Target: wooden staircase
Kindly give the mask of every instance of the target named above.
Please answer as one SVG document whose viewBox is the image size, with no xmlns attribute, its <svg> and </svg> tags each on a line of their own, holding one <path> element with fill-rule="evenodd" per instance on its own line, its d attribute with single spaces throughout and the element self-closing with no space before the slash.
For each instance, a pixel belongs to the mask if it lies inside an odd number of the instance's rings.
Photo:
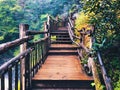
<svg viewBox="0 0 120 90">
<path fill-rule="evenodd" d="M 45 61 L 45 62 L 40 69 L 36 74 L 34 78 L 33 76 L 32 83 L 32 90 L 94 90 L 94 89 L 91 85 L 92 81 L 93 83 L 93 78 L 89 76 L 86 75 L 82 69 L 82 67 L 80 63 L 80 61 L 77 55 L 77 47 L 73 45 L 71 39 L 70 41 L 69 35 L 67 30 L 58 30 L 51 32 L 51 36 L 55 36 L 57 38 L 51 42 L 50 51 L 49 49 L 48 55 Z"/>
</svg>

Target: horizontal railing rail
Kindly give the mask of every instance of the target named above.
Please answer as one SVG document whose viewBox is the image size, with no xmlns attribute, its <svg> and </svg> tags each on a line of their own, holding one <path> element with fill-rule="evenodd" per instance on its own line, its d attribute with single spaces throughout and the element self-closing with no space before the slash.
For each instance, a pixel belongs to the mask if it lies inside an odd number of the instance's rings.
<svg viewBox="0 0 120 90">
<path fill-rule="evenodd" d="M 45 34 L 49 32 L 47 31 L 39 31 L 33 30 L 29 30 L 25 33 L 27 33 L 27 35 L 34 35 L 41 34 Z"/>
<path fill-rule="evenodd" d="M 27 36 L 19 39 L 17 39 L 13 41 L 1 44 L 0 45 L 0 53 L 2 53 L 9 49 L 20 45 L 21 44 L 22 44 L 27 41 L 32 39 L 32 36 Z"/>
</svg>

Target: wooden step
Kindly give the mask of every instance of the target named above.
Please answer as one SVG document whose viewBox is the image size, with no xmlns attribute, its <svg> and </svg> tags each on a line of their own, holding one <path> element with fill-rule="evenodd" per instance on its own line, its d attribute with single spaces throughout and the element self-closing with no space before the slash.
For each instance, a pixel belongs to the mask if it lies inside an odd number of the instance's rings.
<svg viewBox="0 0 120 90">
<path fill-rule="evenodd" d="M 53 50 L 77 50 L 78 47 L 51 47 L 48 49 Z"/>
<path fill-rule="evenodd" d="M 63 34 L 66 35 L 67 34 L 68 35 L 70 33 L 66 32 L 52 32 L 49 34 L 55 35 L 59 34 Z"/>
<path fill-rule="evenodd" d="M 71 44 L 51 44 L 51 47 L 59 47 L 57 48 L 62 47 L 66 47 L 67 48 L 68 47 L 73 48 L 78 46 Z"/>
<path fill-rule="evenodd" d="M 94 87 L 91 86 L 91 83 L 94 81 L 92 80 L 33 80 L 32 83 L 33 88 L 32 86 L 33 89 L 32 90 L 40 89 L 41 90 L 41 89 L 48 90 L 46 89 L 50 90 L 48 89 L 54 90 L 58 89 L 59 90 L 71 90 L 69 89 L 74 90 L 94 90 Z"/>
<path fill-rule="evenodd" d="M 56 37 L 56 39 L 54 40 L 54 38 L 52 38 L 50 39 L 56 41 L 71 41 L 71 40 L 68 36 L 67 38 L 63 37 Z"/>
<path fill-rule="evenodd" d="M 62 38 L 70 38 L 69 35 L 60 34 L 62 35 L 57 34 L 59 35 L 53 35 L 51 36 L 55 36 L 59 38 L 59 37 Z"/>
<path fill-rule="evenodd" d="M 67 28 L 66 30 L 52 30 L 52 32 L 68 32 Z"/>
<path fill-rule="evenodd" d="M 60 49 L 58 50 L 49 50 L 48 54 L 51 55 L 78 55 L 77 50 L 68 50 Z"/>
<path fill-rule="evenodd" d="M 58 30 L 61 31 L 68 30 L 68 27 L 59 27 Z"/>
<path fill-rule="evenodd" d="M 59 37 L 56 39 L 60 39 L 67 40 L 65 39 L 70 40 L 70 38 L 66 37 L 68 38 L 60 37 Z"/>
<path fill-rule="evenodd" d="M 52 41 L 51 44 L 72 44 L 72 41 L 63 41 L 57 40 L 59 41 Z"/>
<path fill-rule="evenodd" d="M 60 49 L 65 50 L 77 50 L 78 47 L 74 45 L 70 44 L 51 44 L 50 49 L 51 50 L 62 50 Z"/>
<path fill-rule="evenodd" d="M 40 88 L 36 89 L 38 88 L 34 88 L 31 90 L 96 90 L 94 89 L 86 89 L 74 88 L 42 88 L 38 89 Z"/>
</svg>

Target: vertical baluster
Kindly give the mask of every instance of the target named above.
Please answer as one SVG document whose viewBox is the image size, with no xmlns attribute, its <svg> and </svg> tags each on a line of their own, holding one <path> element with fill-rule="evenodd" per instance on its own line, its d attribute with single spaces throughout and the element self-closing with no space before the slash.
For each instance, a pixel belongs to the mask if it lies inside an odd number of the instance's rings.
<svg viewBox="0 0 120 90">
<path fill-rule="evenodd" d="M 47 47 L 48 49 L 47 43 L 47 39 L 44 41 L 46 42 L 45 45 L 46 46 L 46 50 L 45 57 L 47 54 Z"/>
<path fill-rule="evenodd" d="M 3 73 L 1 76 L 1 90 L 5 90 L 5 77 Z"/>
<path fill-rule="evenodd" d="M 42 55 L 41 57 L 42 53 L 41 50 L 42 52 L 41 47 L 41 41 L 39 44 L 39 63 L 41 67 Z M 39 66 L 39 68 L 40 68 L 40 67 Z"/>
<path fill-rule="evenodd" d="M 49 38 L 47 38 L 47 53 L 49 49 Z"/>
<path fill-rule="evenodd" d="M 36 54 L 35 56 L 36 52 L 36 48 L 35 46 L 34 55 L 34 75 L 36 71 L 36 66 L 35 68 L 36 62 Z"/>
<path fill-rule="evenodd" d="M 39 63 L 41 67 L 41 43 L 39 43 Z M 39 66 L 39 68 L 40 68 L 40 67 Z"/>
<path fill-rule="evenodd" d="M 43 46 L 41 41 L 41 64 L 43 64 Z"/>
<path fill-rule="evenodd" d="M 32 69 L 31 74 L 33 78 L 33 50 L 31 53 L 31 71 Z"/>
<path fill-rule="evenodd" d="M 37 43 L 35 47 L 36 48 L 35 51 L 35 67 L 36 65 L 35 70 L 35 74 L 37 72 L 37 68 L 38 64 L 37 59 Z"/>
<path fill-rule="evenodd" d="M 38 44 L 38 57 L 39 67 L 37 68 L 40 68 L 40 44 Z"/>
<path fill-rule="evenodd" d="M 8 80 L 9 86 L 9 90 L 12 90 L 12 68 L 11 66 L 8 70 Z"/>
<path fill-rule="evenodd" d="M 38 64 L 37 69 L 39 69 L 39 42 L 37 45 L 37 62 Z"/>
<path fill-rule="evenodd" d="M 21 81 L 22 78 L 21 71 L 20 69 L 20 90 L 22 90 L 22 79 Z M 20 64 L 20 68 L 21 70 L 21 65 Z M 21 64 L 21 63 L 22 62 L 18 63 Z"/>
<path fill-rule="evenodd" d="M 32 70 L 31 72 L 32 68 L 32 51 L 30 54 L 30 69 L 31 79 L 32 77 Z"/>
<path fill-rule="evenodd" d="M 34 47 L 33 56 L 33 77 L 35 74 L 35 49 Z"/>
<path fill-rule="evenodd" d="M 30 77 L 30 85 L 31 87 L 32 76 L 32 72 L 31 69 L 32 71 L 31 64 L 31 60 L 32 62 L 31 58 L 32 60 L 31 55 L 32 51 L 30 54 L 30 73 L 29 71 Z"/>
<path fill-rule="evenodd" d="M 32 73 L 34 77 L 34 49 L 32 52 Z"/>
<path fill-rule="evenodd" d="M 44 46 L 45 48 L 44 42 L 42 42 L 42 46 L 43 58 L 44 60 L 44 55 L 45 51 Z"/>
<path fill-rule="evenodd" d="M 15 90 L 18 90 L 18 63 L 16 63 L 15 68 Z"/>
<path fill-rule="evenodd" d="M 29 52 L 26 56 L 25 63 L 26 63 L 25 68 L 26 68 L 25 73 L 25 80 L 26 90 L 29 90 L 30 86 L 30 78 L 31 80 L 30 75 L 30 55 Z"/>
</svg>

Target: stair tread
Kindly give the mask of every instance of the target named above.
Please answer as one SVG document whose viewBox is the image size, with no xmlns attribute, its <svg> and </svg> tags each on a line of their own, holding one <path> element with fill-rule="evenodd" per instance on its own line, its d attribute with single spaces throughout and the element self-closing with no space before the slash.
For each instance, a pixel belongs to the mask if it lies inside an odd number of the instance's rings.
<svg viewBox="0 0 120 90">
<path fill-rule="evenodd" d="M 76 45 L 70 44 L 51 44 L 51 47 L 57 47 L 59 48 L 64 47 L 66 48 L 69 47 L 67 48 L 71 47 L 69 48 L 78 47 Z"/>
<path fill-rule="evenodd" d="M 51 44 L 72 44 L 72 41 L 65 41 L 55 40 L 57 41 L 52 41 Z"/>
<path fill-rule="evenodd" d="M 69 39 L 70 41 L 70 38 L 60 37 L 56 38 L 59 39 Z"/>
<path fill-rule="evenodd" d="M 59 53 L 64 52 L 77 52 L 77 50 L 49 50 L 49 52 L 61 52 Z"/>
<path fill-rule="evenodd" d="M 67 32 L 52 32 L 49 34 L 70 34 Z"/>
<path fill-rule="evenodd" d="M 52 42 L 73 42 L 71 40 L 65 41 L 61 40 L 57 40 Z"/>
<path fill-rule="evenodd" d="M 39 81 L 33 81 L 34 87 L 32 87 L 37 89 L 38 88 L 41 90 L 42 89 L 47 90 L 51 89 L 49 90 L 58 90 L 56 89 L 61 90 L 94 90 L 94 87 L 91 86 L 91 84 L 93 81 L 94 80 L 84 81 L 78 81 L 70 80 L 72 81 L 68 80 L 70 81 L 62 80 L 63 81 L 59 80 L 54 80 L 56 81 L 52 80 L 47 81 L 49 80 L 43 80 Z"/>
<path fill-rule="evenodd" d="M 34 90 L 95 90 L 93 89 L 86 89 L 74 88 L 42 88 L 40 89 L 31 89 Z"/>
<path fill-rule="evenodd" d="M 68 32 L 67 28 L 66 30 L 52 30 L 52 32 Z"/>
</svg>

